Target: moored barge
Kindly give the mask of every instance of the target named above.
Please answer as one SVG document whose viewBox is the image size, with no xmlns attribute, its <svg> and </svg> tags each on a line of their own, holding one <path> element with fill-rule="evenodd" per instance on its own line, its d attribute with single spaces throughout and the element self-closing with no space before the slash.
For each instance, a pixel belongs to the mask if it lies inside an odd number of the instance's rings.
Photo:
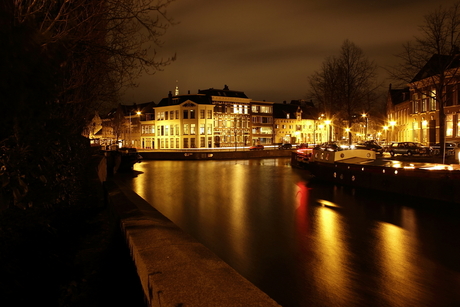
<svg viewBox="0 0 460 307">
<path fill-rule="evenodd" d="M 446 164 L 407 162 L 387 159 L 377 159 L 374 151 L 360 149 L 356 150 L 347 150 L 331 151 L 319 149 L 310 149 L 310 153 L 300 152 L 293 152 L 291 165 L 305 169 L 311 174 L 318 179 L 336 184 L 376 190 L 384 192 L 395 193 L 454 203 L 460 203 L 460 166 L 456 164 Z M 306 155 L 310 158 L 305 159 Z"/>
</svg>

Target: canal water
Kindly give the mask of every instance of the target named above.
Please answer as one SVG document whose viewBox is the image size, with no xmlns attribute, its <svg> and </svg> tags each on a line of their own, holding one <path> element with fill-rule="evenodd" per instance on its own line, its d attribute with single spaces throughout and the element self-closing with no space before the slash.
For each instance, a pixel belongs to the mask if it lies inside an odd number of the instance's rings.
<svg viewBox="0 0 460 307">
<path fill-rule="evenodd" d="M 283 306 L 460 306 L 460 209 L 448 205 L 374 192 L 357 190 L 313 182 L 305 171 L 292 168 L 287 158 L 221 161 L 146 161 L 136 165 L 134 174 L 123 175 L 126 184 L 177 225 L 210 249 L 250 281 Z"/>
</svg>

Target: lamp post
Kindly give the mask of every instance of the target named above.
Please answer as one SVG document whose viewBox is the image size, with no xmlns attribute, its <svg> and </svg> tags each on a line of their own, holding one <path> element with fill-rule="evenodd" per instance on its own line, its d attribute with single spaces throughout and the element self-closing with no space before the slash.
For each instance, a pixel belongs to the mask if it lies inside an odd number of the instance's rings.
<svg viewBox="0 0 460 307">
<path fill-rule="evenodd" d="M 142 143 L 141 127 L 142 129 L 141 125 L 140 114 L 141 116 L 141 111 L 138 110 L 136 113 L 136 116 L 137 114 L 139 118 L 138 125 L 138 133 L 140 145 L 141 145 L 140 148 L 143 148 L 142 144 L 143 142 Z M 134 146 L 138 148 L 139 148 L 139 144 L 135 144 L 138 146 Z"/>
<path fill-rule="evenodd" d="M 347 127 L 346 129 L 345 129 L 348 141 L 348 145 L 351 145 L 351 140 L 350 133 L 351 129 Z"/>
<path fill-rule="evenodd" d="M 365 134 L 364 132 L 365 137 L 365 141 L 367 140 L 368 136 L 368 117 L 366 113 L 363 113 L 362 116 L 365 120 Z"/>
<path fill-rule="evenodd" d="M 392 128 L 392 132 L 391 134 L 393 139 L 394 137 L 394 126 L 396 125 L 396 121 L 390 121 L 389 123 Z M 396 141 L 398 141 L 397 139 Z"/>
<path fill-rule="evenodd" d="M 386 137 L 386 143 L 389 144 L 388 137 L 388 126 L 383 126 L 383 130 L 384 130 L 386 134 L 385 139 Z"/>
</svg>

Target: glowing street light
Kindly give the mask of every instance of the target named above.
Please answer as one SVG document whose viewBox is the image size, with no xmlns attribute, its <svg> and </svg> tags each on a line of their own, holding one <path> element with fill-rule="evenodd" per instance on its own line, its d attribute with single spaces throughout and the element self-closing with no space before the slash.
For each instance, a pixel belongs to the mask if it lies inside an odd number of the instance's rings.
<svg viewBox="0 0 460 307">
<path fill-rule="evenodd" d="M 368 120 L 369 118 L 366 113 L 363 113 L 362 116 L 365 120 L 366 121 L 365 126 L 365 140 L 367 140 L 368 132 Z"/>
</svg>

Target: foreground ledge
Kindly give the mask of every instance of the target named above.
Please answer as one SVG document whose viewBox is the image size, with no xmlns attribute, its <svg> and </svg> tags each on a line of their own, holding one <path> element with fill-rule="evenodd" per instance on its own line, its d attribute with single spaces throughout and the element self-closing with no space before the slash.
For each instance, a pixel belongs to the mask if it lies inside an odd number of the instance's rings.
<svg viewBox="0 0 460 307">
<path fill-rule="evenodd" d="M 208 249 L 178 227 L 131 190 L 125 189 L 114 179 L 106 182 L 109 203 L 113 208 L 122 228 L 140 279 L 148 306 L 162 307 L 173 306 L 280 306 L 267 295 L 243 277 Z"/>
</svg>

